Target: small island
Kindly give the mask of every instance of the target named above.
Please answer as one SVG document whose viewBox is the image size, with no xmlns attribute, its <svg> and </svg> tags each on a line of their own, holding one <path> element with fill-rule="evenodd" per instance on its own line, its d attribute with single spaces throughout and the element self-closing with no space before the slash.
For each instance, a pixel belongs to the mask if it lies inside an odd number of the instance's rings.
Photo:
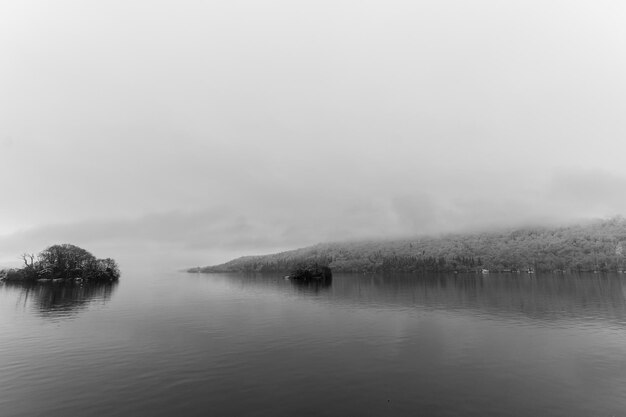
<svg viewBox="0 0 626 417">
<path fill-rule="evenodd" d="M 292 270 L 288 276 L 289 279 L 303 281 L 327 281 L 332 279 L 332 272 L 330 268 L 326 265 L 322 265 L 317 263 L 300 263 Z"/>
<path fill-rule="evenodd" d="M 86 250 L 77 246 L 69 244 L 59 244 L 48 247 L 37 255 L 26 253 L 20 256 L 26 266 L 19 269 L 0 270 L 0 280 L 19 282 L 105 282 L 118 281 L 120 274 L 119 268 L 114 260 L 109 258 L 99 259 Z"/>
</svg>

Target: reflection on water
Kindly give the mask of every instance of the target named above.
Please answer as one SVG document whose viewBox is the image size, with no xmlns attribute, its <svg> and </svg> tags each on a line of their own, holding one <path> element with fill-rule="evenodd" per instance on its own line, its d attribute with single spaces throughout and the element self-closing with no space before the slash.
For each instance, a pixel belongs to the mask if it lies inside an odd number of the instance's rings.
<svg viewBox="0 0 626 417">
<path fill-rule="evenodd" d="M 243 415 L 270 416 L 316 415 L 539 416 L 577 417 L 622 415 L 626 407 L 626 276 L 594 274 L 568 275 L 365 275 L 335 274 L 329 282 L 297 282 L 275 275 L 154 273 L 142 272 L 121 284 L 75 285 L 0 286 L 0 413 L 2 417 L 47 416 L 168 416 Z"/>
<path fill-rule="evenodd" d="M 296 288 L 300 292 L 306 294 L 318 294 L 329 290 L 332 284 L 332 277 L 328 277 L 326 278 L 306 280 L 295 280 L 293 279 L 289 280 L 295 289 Z"/>
<path fill-rule="evenodd" d="M 5 286 L 6 290 L 17 292 L 17 304 L 26 307 L 30 307 L 40 315 L 44 317 L 56 318 L 69 317 L 93 304 L 104 304 L 110 300 L 118 282 L 96 283 L 19 283 L 7 282 Z"/>
<path fill-rule="evenodd" d="M 532 275 L 492 274 L 487 276 L 479 275 L 438 275 L 424 276 L 404 275 L 360 277 L 356 276 L 347 276 L 333 285 L 333 297 L 348 302 L 367 304 L 372 302 L 383 303 L 390 306 L 418 306 L 450 310 L 463 309 L 471 309 L 485 314 L 504 315 L 519 315 L 534 319 L 546 320 L 567 318 L 594 317 L 605 319 L 609 317 L 623 319 L 626 312 L 623 279 L 616 275 L 595 275 L 591 274 L 569 275 Z"/>
<path fill-rule="evenodd" d="M 474 313 L 545 321 L 583 318 L 587 320 L 609 320 L 622 323 L 626 322 L 626 277 L 616 274 L 577 274 L 567 275 L 545 274 L 495 274 L 485 275 L 463 274 L 440 274 L 426 275 L 404 274 L 372 274 L 368 275 L 350 274 L 335 274 L 335 279 L 326 282 L 286 280 L 271 274 L 221 274 L 217 275 L 197 275 L 201 279 L 220 280 L 244 290 L 261 290 L 283 294 L 293 293 L 312 296 L 319 302 L 366 307 L 405 309 L 417 308 L 440 309 L 448 311 L 461 310 L 470 310 Z"/>
<path fill-rule="evenodd" d="M 226 285 L 245 291 L 253 290 L 274 293 L 281 295 L 292 294 L 311 297 L 320 302 L 367 308 L 409 309 L 414 308 L 442 309 L 447 311 L 468 310 L 480 314 L 515 317 L 544 321 L 582 319 L 588 320 L 608 320 L 621 323 L 626 322 L 626 277 L 615 274 L 530 275 L 506 274 L 475 275 L 471 274 L 447 275 L 443 274 L 433 275 L 394 274 L 383 275 L 335 274 L 335 279 L 319 280 L 290 280 L 275 274 L 220 274 L 208 275 L 198 274 L 191 276 L 201 280 L 221 281 Z M 106 304 L 111 298 L 119 283 L 61 283 L 31 284 L 6 282 L 3 286 L 5 291 L 16 293 L 16 304 L 29 308 L 45 317 L 68 317 L 91 305 Z"/>
</svg>

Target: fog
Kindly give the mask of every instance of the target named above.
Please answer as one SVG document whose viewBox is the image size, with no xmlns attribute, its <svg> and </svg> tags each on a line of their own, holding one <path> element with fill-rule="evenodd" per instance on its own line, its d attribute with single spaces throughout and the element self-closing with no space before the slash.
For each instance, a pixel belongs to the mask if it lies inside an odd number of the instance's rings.
<svg viewBox="0 0 626 417">
<path fill-rule="evenodd" d="M 180 266 L 222 262 L 233 256 L 284 250 L 330 240 L 397 237 L 606 217 L 626 212 L 626 166 L 623 162 L 626 132 L 626 5 L 616 1 L 331 1 L 299 2 L 277 1 L 26 1 L 0 3 L 0 155 L 0 262 L 11 263 L 24 251 L 36 252 L 53 243 L 72 242 L 93 250 L 99 256 L 127 256 Z"/>
</svg>

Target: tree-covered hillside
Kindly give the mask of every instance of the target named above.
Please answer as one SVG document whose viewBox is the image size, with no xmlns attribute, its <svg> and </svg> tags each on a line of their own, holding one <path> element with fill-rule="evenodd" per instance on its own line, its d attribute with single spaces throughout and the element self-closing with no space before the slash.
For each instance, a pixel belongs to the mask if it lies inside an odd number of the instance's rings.
<svg viewBox="0 0 626 417">
<path fill-rule="evenodd" d="M 191 269 L 190 272 L 231 272 L 240 271 L 277 272 L 288 271 L 300 262 L 315 262 L 329 265 L 334 271 L 355 272 L 471 272 L 483 269 L 495 271 L 524 270 L 533 269 L 537 271 L 612 271 L 626 269 L 626 219 L 619 217 L 608 220 L 598 221 L 582 225 L 555 227 L 529 227 L 497 232 L 452 235 L 388 241 L 374 241 L 320 244 L 309 247 L 270 255 L 242 257 L 220 265 Z"/>
</svg>

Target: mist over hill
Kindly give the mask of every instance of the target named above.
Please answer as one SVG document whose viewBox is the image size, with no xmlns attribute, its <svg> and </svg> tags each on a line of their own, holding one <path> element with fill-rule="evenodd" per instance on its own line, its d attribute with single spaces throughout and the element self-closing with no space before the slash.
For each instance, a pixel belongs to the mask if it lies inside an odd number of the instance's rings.
<svg viewBox="0 0 626 417">
<path fill-rule="evenodd" d="M 300 262 L 316 262 L 329 265 L 334 271 L 351 272 L 469 272 L 485 269 L 496 271 L 509 271 L 524 270 L 573 272 L 578 271 L 615 271 L 624 269 L 624 247 L 626 243 L 626 220 L 622 217 L 594 221 L 583 224 L 555 227 L 528 227 L 488 232 L 446 235 L 439 237 L 418 237 L 410 239 L 323 243 L 308 247 L 264 256 L 244 256 L 219 265 L 188 269 L 192 272 L 287 272 Z"/>
</svg>

